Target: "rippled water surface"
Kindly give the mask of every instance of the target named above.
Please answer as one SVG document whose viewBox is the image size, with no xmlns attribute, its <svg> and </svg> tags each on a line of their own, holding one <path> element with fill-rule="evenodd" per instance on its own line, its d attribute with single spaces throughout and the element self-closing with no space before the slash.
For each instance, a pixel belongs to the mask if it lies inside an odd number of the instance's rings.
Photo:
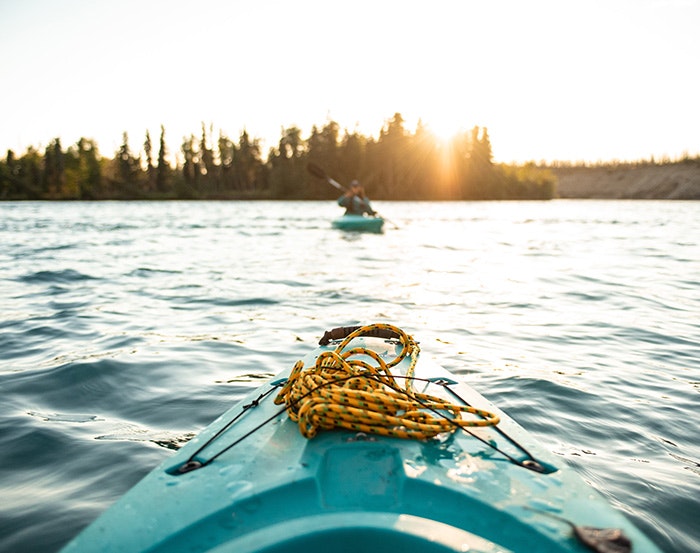
<svg viewBox="0 0 700 553">
<path fill-rule="evenodd" d="M 667 552 L 700 551 L 700 430 L 698 420 L 700 365 L 700 202 L 553 201 L 484 203 L 375 203 L 393 221 L 382 234 L 351 234 L 329 228 L 338 208 L 330 203 L 211 202 L 119 203 L 0 203 L 0 467 L 0 551 L 56 551 L 168 455 L 264 379 L 289 366 L 313 348 L 326 328 L 368 322 L 391 322 L 418 338 L 423 350 L 495 402 L 568 463 Z"/>
</svg>

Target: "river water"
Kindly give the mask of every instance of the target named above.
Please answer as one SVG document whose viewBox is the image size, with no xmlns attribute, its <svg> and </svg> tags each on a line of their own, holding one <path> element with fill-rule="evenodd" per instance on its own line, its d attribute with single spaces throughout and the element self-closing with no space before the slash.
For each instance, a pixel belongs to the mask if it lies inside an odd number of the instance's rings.
<svg viewBox="0 0 700 553">
<path fill-rule="evenodd" d="M 289 366 L 313 348 L 325 329 L 359 323 L 388 322 L 403 328 L 421 342 L 422 352 L 457 374 L 507 412 L 645 531 L 666 552 L 700 551 L 700 430 L 698 420 L 700 373 L 700 202 L 554 200 L 549 202 L 376 203 L 375 207 L 392 220 L 381 234 L 352 234 L 330 228 L 330 220 L 339 213 L 333 202 L 198 202 L 0 203 L 0 498 L 0 551 L 56 551 L 156 465 L 265 378 Z"/>
</svg>

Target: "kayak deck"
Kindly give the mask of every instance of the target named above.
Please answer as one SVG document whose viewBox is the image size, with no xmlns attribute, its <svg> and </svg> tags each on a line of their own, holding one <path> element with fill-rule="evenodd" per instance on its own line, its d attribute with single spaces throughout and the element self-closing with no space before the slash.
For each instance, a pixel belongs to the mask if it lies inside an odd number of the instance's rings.
<svg viewBox="0 0 700 553">
<path fill-rule="evenodd" d="M 383 551 L 394 547 L 403 552 L 541 552 L 590 551 L 575 537 L 571 526 L 622 529 L 634 545 L 634 552 L 658 552 L 651 542 L 558 459 L 542 449 L 515 422 L 471 388 L 428 359 L 421 357 L 416 367 L 417 386 L 453 402 L 462 402 L 499 415 L 499 425 L 445 433 L 428 440 L 406 440 L 344 430 L 322 430 L 312 439 L 305 439 L 285 410 L 273 401 L 291 371 L 285 371 L 238 403 L 143 480 L 72 542 L 64 551 L 151 552 L 180 551 L 252 552 Z M 395 341 L 361 337 L 353 340 L 351 345 L 370 348 L 383 358 L 395 358 L 398 345 Z M 333 342 L 303 359 L 308 367 L 320 353 L 334 349 Z M 410 361 L 405 358 L 392 372 L 406 376 Z M 532 459 L 538 470 L 526 468 Z M 196 468 L 182 472 L 187 463 Z"/>
<path fill-rule="evenodd" d="M 380 217 L 372 217 L 361 215 L 346 214 L 333 220 L 331 224 L 334 228 L 347 231 L 366 232 L 381 232 L 384 224 L 384 219 Z"/>
</svg>

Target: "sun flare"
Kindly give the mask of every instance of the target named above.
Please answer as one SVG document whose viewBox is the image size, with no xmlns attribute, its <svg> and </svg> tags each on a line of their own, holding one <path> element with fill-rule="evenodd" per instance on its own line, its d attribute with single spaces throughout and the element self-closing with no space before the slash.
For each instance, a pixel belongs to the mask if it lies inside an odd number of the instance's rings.
<svg viewBox="0 0 700 553">
<path fill-rule="evenodd" d="M 423 122 L 428 131 L 441 143 L 448 143 L 464 131 L 464 126 L 460 124 L 453 119 L 448 117 L 442 118 L 432 118 Z"/>
</svg>

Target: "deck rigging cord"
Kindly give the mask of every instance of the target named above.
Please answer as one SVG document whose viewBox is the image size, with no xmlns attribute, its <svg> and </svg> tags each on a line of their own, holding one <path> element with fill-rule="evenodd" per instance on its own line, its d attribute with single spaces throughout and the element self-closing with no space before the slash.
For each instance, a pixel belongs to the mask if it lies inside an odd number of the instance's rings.
<svg viewBox="0 0 700 553">
<path fill-rule="evenodd" d="M 276 404 L 286 404 L 289 418 L 298 423 L 301 433 L 307 438 L 313 438 L 320 429 L 343 428 L 349 430 L 391 437 L 425 440 L 445 432 L 453 432 L 458 427 L 491 426 L 498 424 L 499 418 L 492 413 L 466 405 L 458 405 L 413 389 L 415 368 L 420 350 L 414 339 L 399 328 L 383 324 L 374 324 L 354 330 L 333 350 L 320 353 L 312 367 L 306 368 L 301 360 L 296 363 L 287 381 L 275 400 Z M 395 357 L 388 362 L 372 349 L 361 347 L 348 348 L 352 340 L 376 330 L 394 332 L 403 347 Z M 410 357 L 410 364 L 403 378 L 392 375 L 390 369 L 403 361 L 406 357 Z M 466 412 L 480 418 L 461 418 Z M 398 379 L 403 379 L 403 385 L 399 384 Z"/>
<path fill-rule="evenodd" d="M 537 472 L 548 472 L 524 447 L 498 427 L 499 417 L 493 413 L 472 407 L 450 387 L 451 381 L 417 378 L 414 373 L 420 349 L 413 338 L 397 327 L 379 323 L 361 327 L 340 328 L 325 333 L 319 344 L 326 345 L 335 340 L 341 340 L 335 349 L 322 352 L 311 367 L 305 369 L 302 361 L 297 362 L 286 380 L 273 381 L 270 388 L 249 403 L 242 406 L 241 411 L 191 454 L 186 462 L 172 469 L 171 474 L 182 474 L 205 466 L 286 412 L 290 419 L 298 423 L 302 435 L 310 439 L 321 429 L 341 428 L 363 433 L 420 440 L 426 440 L 441 434 L 461 429 L 504 456 L 510 462 Z M 279 410 L 205 460 L 198 459 L 199 455 L 248 412 L 280 387 L 275 403 L 285 405 Z M 394 340 L 403 346 L 397 355 L 388 362 L 371 349 L 362 347 L 345 348 L 357 337 L 371 336 Z M 468 428 L 490 426 L 524 454 L 525 460 L 518 459 L 500 448 L 492 441 L 473 432 Z M 434 396 L 418 392 L 412 386 L 417 382 L 441 386 L 462 403 L 459 405 Z M 392 375 L 390 369 L 401 363 L 406 357 L 410 357 L 410 363 L 405 375 Z M 462 419 L 464 412 L 480 418 Z"/>
</svg>

